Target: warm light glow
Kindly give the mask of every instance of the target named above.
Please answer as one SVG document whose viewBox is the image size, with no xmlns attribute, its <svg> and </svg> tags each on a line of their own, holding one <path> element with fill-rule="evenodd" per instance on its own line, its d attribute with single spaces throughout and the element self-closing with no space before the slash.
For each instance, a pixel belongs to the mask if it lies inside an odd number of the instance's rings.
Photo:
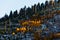
<svg viewBox="0 0 60 40">
<path fill-rule="evenodd" d="M 29 23 L 27 22 L 23 22 L 22 25 L 27 25 Z"/>
<path fill-rule="evenodd" d="M 21 29 L 18 28 L 15 30 L 19 31 Z"/>
<path fill-rule="evenodd" d="M 30 25 L 35 26 L 39 26 L 41 23 L 39 19 L 39 21 L 35 20 L 36 21 L 32 21 Z"/>
<path fill-rule="evenodd" d="M 11 33 L 14 35 L 15 35 L 15 32 Z"/>
<path fill-rule="evenodd" d="M 24 26 L 28 25 L 31 26 L 40 26 L 41 25 L 41 21 L 39 20 L 28 20 L 30 21 L 26 21 L 21 24 Z"/>
<path fill-rule="evenodd" d="M 40 21 L 37 21 L 37 23 L 40 23 Z"/>
<path fill-rule="evenodd" d="M 26 29 L 27 28 L 23 27 L 19 29 L 22 31 L 26 31 Z"/>
<path fill-rule="evenodd" d="M 60 33 L 55 34 L 58 35 L 60 35 Z"/>
<path fill-rule="evenodd" d="M 24 27 L 20 28 L 15 29 L 18 31 L 16 32 L 26 31 L 26 28 Z"/>
</svg>

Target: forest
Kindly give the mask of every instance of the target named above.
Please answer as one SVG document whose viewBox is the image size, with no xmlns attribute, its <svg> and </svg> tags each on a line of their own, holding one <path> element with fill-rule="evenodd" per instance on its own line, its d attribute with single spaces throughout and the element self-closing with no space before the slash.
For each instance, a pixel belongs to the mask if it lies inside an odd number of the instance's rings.
<svg viewBox="0 0 60 40">
<path fill-rule="evenodd" d="M 16 19 L 22 20 L 26 20 L 30 18 L 35 14 L 38 14 L 39 16 L 47 14 L 47 13 L 49 11 L 47 10 L 47 12 L 43 12 L 46 10 L 46 9 L 49 9 L 55 7 L 57 2 L 58 5 L 60 2 L 60 0 L 56 1 L 56 0 L 53 1 L 55 2 L 51 1 L 47 2 L 49 1 L 45 1 L 45 3 L 43 3 L 39 4 L 41 3 L 35 4 L 33 6 L 26 8 L 26 6 L 23 7 L 25 8 L 21 8 L 19 12 L 17 10 L 13 12 L 12 13 L 12 9 L 10 12 L 9 17 L 6 13 L 4 17 L 0 18 L 0 22 L 4 22 L 10 19 L 12 20 L 13 18 L 13 20 Z"/>
</svg>

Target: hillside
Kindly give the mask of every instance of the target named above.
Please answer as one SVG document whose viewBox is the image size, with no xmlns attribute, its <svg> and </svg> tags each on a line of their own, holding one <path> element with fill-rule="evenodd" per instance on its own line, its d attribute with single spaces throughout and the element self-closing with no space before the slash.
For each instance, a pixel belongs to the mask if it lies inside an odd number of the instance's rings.
<svg viewBox="0 0 60 40">
<path fill-rule="evenodd" d="M 59 37 L 60 39 L 60 35 L 58 35 L 60 32 L 60 0 L 56 1 L 57 0 L 52 1 L 48 1 L 50 2 L 46 1 L 44 5 L 44 3 L 39 4 L 41 3 L 35 4 L 33 6 L 26 8 L 26 5 L 23 9 L 22 7 L 19 12 L 17 10 L 13 12 L 12 11 L 11 9 L 9 17 L 7 14 L 3 17 L 0 19 L 0 30 L 1 34 L 6 34 L 4 33 L 9 34 L 13 34 L 14 36 L 14 34 L 18 35 L 18 33 L 22 35 L 24 34 L 26 37 L 26 35 L 31 33 L 32 34 L 33 34 L 35 40 L 40 40 L 40 37 L 43 38 L 41 40 L 50 40 L 55 38 L 56 36 L 56 38 Z M 38 33 L 38 37 L 37 35 Z M 49 35 L 49 39 L 48 37 Z M 55 36 L 55 34 L 56 34 L 56 35 Z M 30 36 L 31 36 L 31 35 L 30 34 Z"/>
</svg>

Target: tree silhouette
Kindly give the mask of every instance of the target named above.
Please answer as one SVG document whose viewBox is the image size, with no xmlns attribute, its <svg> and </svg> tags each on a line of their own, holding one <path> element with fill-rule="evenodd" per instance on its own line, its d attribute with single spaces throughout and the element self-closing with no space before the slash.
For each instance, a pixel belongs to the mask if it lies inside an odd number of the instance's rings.
<svg viewBox="0 0 60 40">
<path fill-rule="evenodd" d="M 20 17 L 23 17 L 25 13 L 25 11 L 22 7 L 21 10 L 19 12 Z"/>
<path fill-rule="evenodd" d="M 4 17 L 6 21 L 7 19 L 8 21 L 8 17 L 9 18 L 7 14 L 6 13 Z"/>
<path fill-rule="evenodd" d="M 29 6 L 26 11 L 26 13 L 29 18 L 33 15 L 33 11 L 32 10 Z"/>
<path fill-rule="evenodd" d="M 37 8 L 36 10 L 37 7 L 35 3 L 34 6 L 34 13 L 37 13 Z"/>
<path fill-rule="evenodd" d="M 60 3 L 60 0 L 58 0 L 58 3 Z"/>
<path fill-rule="evenodd" d="M 3 16 L 0 20 L 0 22 L 4 22 L 5 20 L 5 18 Z"/>
<path fill-rule="evenodd" d="M 38 14 L 41 10 L 41 7 L 39 2 L 37 5 L 37 12 Z"/>
<path fill-rule="evenodd" d="M 49 4 L 49 6 L 52 6 L 53 5 L 53 1 L 50 1 Z"/>
<path fill-rule="evenodd" d="M 46 9 L 49 5 L 48 1 L 46 1 L 45 3 L 45 7 Z"/>
<path fill-rule="evenodd" d="M 10 13 L 9 18 L 12 19 L 13 18 L 13 14 L 11 10 Z"/>
<path fill-rule="evenodd" d="M 41 7 L 43 11 L 44 8 L 44 3 L 41 3 Z"/>
<path fill-rule="evenodd" d="M 14 11 L 13 16 L 15 19 L 18 15 L 18 11 L 16 11 L 18 10 Z"/>
</svg>

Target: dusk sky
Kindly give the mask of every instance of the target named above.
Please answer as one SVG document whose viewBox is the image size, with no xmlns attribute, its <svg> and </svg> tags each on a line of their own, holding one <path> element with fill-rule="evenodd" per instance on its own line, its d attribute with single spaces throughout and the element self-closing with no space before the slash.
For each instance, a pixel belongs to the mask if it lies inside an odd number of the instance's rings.
<svg viewBox="0 0 60 40">
<path fill-rule="evenodd" d="M 22 9 L 26 4 L 27 8 L 28 6 L 31 7 L 33 5 L 39 3 L 37 2 L 42 3 L 43 1 L 43 3 L 47 0 L 0 0 L 0 18 L 4 16 L 6 14 L 10 15 L 9 14 L 12 9 L 13 13 L 16 9 L 17 10 L 19 11 L 21 7 Z"/>
</svg>

